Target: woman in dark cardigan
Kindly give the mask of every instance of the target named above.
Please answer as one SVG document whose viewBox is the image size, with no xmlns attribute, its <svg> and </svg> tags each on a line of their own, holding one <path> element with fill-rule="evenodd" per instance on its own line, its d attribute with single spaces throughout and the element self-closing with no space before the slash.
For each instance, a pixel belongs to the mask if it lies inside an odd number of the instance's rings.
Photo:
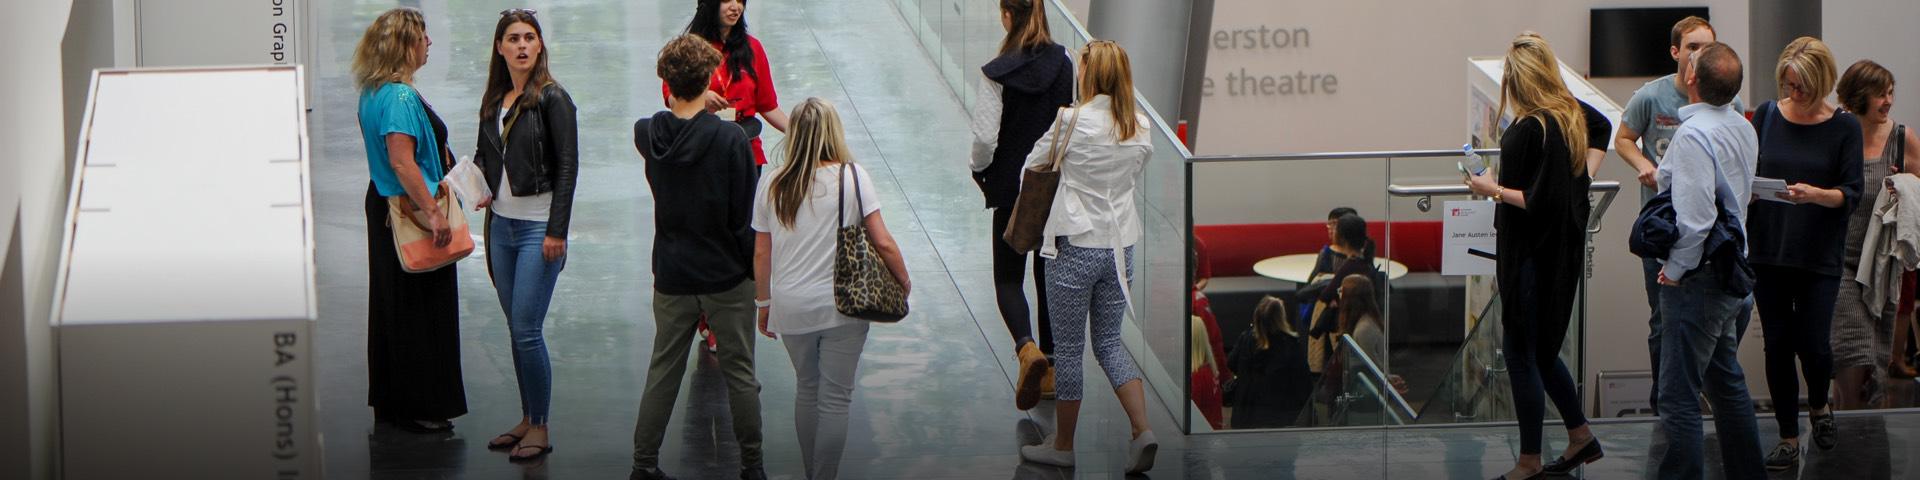
<svg viewBox="0 0 1920 480">
<path fill-rule="evenodd" d="M 1467 183 L 1475 194 L 1491 198 L 1497 204 L 1495 224 L 1498 233 L 1496 275 L 1501 303 L 1505 354 L 1521 436 L 1520 453 L 1514 468 L 1501 477 L 1509 479 L 1534 478 L 1546 472 L 1563 473 L 1602 456 L 1600 445 L 1588 427 L 1574 380 L 1559 355 L 1584 272 L 1584 252 L 1587 203 L 1589 135 L 1585 113 L 1561 80 L 1557 58 L 1544 38 L 1527 32 L 1514 39 L 1505 58 L 1500 111 L 1513 113 L 1517 118 L 1503 134 L 1498 182 L 1484 175 L 1469 176 Z M 1550 397 L 1565 422 L 1571 442 L 1562 457 L 1544 466 L 1541 460 L 1546 399 Z"/>
<path fill-rule="evenodd" d="M 1016 387 L 1016 407 L 1025 411 L 1052 390 L 1052 370 L 1047 359 L 1053 351 L 1045 288 L 1038 289 L 1038 340 L 1036 344 L 1023 284 L 1028 254 L 1016 251 L 1001 238 L 1009 223 L 1013 205 L 1018 194 L 1024 162 L 1038 140 L 1052 125 L 1058 110 L 1073 104 L 1074 65 L 1066 49 L 1049 37 L 1044 0 L 1001 0 L 1001 21 L 1007 32 L 997 57 L 980 69 L 984 75 L 972 115 L 973 151 L 969 166 L 992 214 L 992 260 L 996 298 L 999 311 L 1011 335 L 1020 367 Z M 1043 260 L 1035 252 L 1033 274 L 1036 285 L 1045 285 Z"/>
</svg>

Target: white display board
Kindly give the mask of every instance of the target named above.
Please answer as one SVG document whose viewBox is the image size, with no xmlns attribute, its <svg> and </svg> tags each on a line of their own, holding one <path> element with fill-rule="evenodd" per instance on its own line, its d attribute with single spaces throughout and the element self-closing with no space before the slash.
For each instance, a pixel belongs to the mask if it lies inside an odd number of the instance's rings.
<svg viewBox="0 0 1920 480">
<path fill-rule="evenodd" d="M 319 450 L 314 411 L 311 335 L 316 312 L 314 247 L 303 74 L 299 66 L 243 67 L 96 71 L 79 139 L 54 316 L 60 365 L 62 467 L 64 478 L 319 478 Z"/>
<path fill-rule="evenodd" d="M 1443 203 L 1442 275 L 1494 275 L 1496 264 L 1494 256 L 1496 252 L 1497 234 L 1494 227 L 1496 205 L 1488 200 L 1456 200 Z"/>
</svg>

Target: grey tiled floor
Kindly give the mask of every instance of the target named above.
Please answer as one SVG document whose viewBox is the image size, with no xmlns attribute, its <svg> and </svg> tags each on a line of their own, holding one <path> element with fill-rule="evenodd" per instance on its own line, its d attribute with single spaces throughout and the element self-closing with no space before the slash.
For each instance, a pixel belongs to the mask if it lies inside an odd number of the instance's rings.
<svg viewBox="0 0 1920 480">
<path fill-rule="evenodd" d="M 363 0 L 316 3 L 319 60 L 310 67 L 316 96 L 313 129 L 320 268 L 321 403 L 327 474 L 334 478 L 622 478 L 630 465 L 631 431 L 652 336 L 649 264 L 652 204 L 630 136 L 632 121 L 662 107 L 652 62 L 659 46 L 685 26 L 693 1 L 401 1 L 425 9 L 436 46 L 416 82 L 449 121 L 456 151 L 470 151 L 494 12 L 509 6 L 537 7 L 548 31 L 554 73 L 580 105 L 582 167 L 567 270 L 562 274 L 546 329 L 554 363 L 553 455 L 537 465 L 515 465 L 483 444 L 519 418 L 504 321 L 478 257 L 461 264 L 463 367 L 471 411 L 449 436 L 410 435 L 375 426 L 365 402 L 365 251 L 360 201 L 367 181 L 347 70 L 353 46 L 370 18 L 395 3 Z M 1103 378 L 1092 374 L 1080 432 L 1079 469 L 1070 471 L 1020 464 L 1016 450 L 1026 415 L 1011 409 L 1007 334 L 993 306 L 987 243 L 989 222 L 963 166 L 967 143 L 965 115 L 889 2 L 880 0 L 799 1 L 755 0 L 748 20 L 765 45 L 785 104 L 816 95 L 839 105 L 856 156 L 878 177 L 885 218 L 902 244 L 915 279 L 914 317 L 901 324 L 875 328 L 866 350 L 853 409 L 844 476 L 851 478 L 1118 478 L 1128 423 Z M 1515 436 L 1510 427 L 1178 436 L 1171 411 L 1149 394 L 1153 424 L 1165 445 L 1153 475 L 1162 478 L 1486 478 L 1512 464 Z M 669 471 L 686 478 L 732 478 L 738 458 L 726 426 L 723 389 L 709 357 L 699 356 L 662 453 Z M 1814 454 L 1806 478 L 1912 478 L 1920 469 L 1903 452 L 1914 451 L 1920 416 L 1847 417 L 1848 460 Z M 792 367 L 779 344 L 761 339 L 757 355 L 764 408 L 767 468 L 775 477 L 799 478 L 800 463 L 792 429 Z M 1598 425 L 1611 454 L 1589 478 L 1636 477 L 1661 444 L 1647 422 Z M 780 136 L 768 129 L 768 146 Z"/>
</svg>

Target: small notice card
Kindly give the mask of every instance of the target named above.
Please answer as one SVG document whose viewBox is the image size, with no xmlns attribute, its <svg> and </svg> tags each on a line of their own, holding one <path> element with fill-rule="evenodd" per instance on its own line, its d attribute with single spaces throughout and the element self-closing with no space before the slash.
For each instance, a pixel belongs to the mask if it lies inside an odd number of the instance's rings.
<svg viewBox="0 0 1920 480">
<path fill-rule="evenodd" d="M 1444 202 L 1442 275 L 1495 275 L 1495 248 L 1497 236 L 1494 226 L 1496 204 L 1488 200 L 1461 200 Z"/>
</svg>

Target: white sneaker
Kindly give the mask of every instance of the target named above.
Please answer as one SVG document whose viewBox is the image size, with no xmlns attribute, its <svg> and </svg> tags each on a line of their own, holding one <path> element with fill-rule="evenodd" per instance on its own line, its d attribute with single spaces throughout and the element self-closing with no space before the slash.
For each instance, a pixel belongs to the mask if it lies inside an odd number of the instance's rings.
<svg viewBox="0 0 1920 480">
<path fill-rule="evenodd" d="M 1152 431 L 1145 431 L 1131 441 L 1129 446 L 1128 467 L 1125 473 L 1134 474 L 1146 472 L 1153 467 L 1158 446 L 1157 440 Z"/>
<path fill-rule="evenodd" d="M 1020 447 L 1020 453 L 1023 460 L 1036 463 L 1067 468 L 1074 468 L 1074 452 L 1054 449 L 1055 439 L 1054 435 L 1049 435 L 1038 445 L 1028 445 Z"/>
</svg>

